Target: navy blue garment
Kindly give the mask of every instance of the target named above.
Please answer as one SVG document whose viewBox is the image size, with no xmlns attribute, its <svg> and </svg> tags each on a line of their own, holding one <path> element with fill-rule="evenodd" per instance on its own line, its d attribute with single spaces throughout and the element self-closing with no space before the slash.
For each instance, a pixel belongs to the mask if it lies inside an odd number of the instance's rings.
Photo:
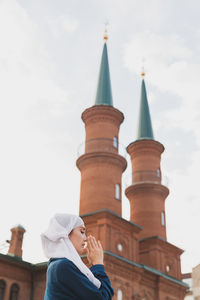
<svg viewBox="0 0 200 300">
<path fill-rule="evenodd" d="M 104 266 L 99 264 L 100 265 L 95 265 L 90 268 L 91 271 L 97 279 L 101 282 L 101 286 L 99 289 L 78 269 L 74 263 L 66 258 L 60 258 L 56 259 L 51 259 L 49 262 L 47 272 L 47 279 L 45 295 L 44 300 L 111 300 L 114 292 L 109 279 L 105 272 Z"/>
</svg>

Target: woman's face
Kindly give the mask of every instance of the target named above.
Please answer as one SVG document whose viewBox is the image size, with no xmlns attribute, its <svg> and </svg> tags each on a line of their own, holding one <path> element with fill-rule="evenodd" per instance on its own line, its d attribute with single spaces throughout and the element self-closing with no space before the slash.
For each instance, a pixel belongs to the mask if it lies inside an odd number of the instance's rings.
<svg viewBox="0 0 200 300">
<path fill-rule="evenodd" d="M 69 239 L 70 239 L 72 243 L 79 255 L 81 255 L 83 254 L 85 250 L 86 240 L 87 240 L 86 233 L 86 229 L 84 225 L 82 225 L 72 230 L 72 231 L 69 235 Z"/>
</svg>

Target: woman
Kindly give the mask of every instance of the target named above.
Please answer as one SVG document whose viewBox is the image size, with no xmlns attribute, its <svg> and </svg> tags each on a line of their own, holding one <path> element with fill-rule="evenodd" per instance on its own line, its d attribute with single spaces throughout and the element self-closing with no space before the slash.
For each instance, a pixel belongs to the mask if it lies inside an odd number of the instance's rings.
<svg viewBox="0 0 200 300">
<path fill-rule="evenodd" d="M 56 214 L 50 221 L 47 231 L 41 235 L 43 248 L 46 256 L 50 259 L 48 264 L 46 290 L 44 300 L 111 300 L 114 293 L 107 275 L 106 275 L 103 263 L 103 250 L 100 242 L 96 240 L 93 236 L 86 237 L 86 230 L 82 219 L 78 216 L 67 214 Z M 90 269 L 83 263 L 80 256 L 86 252 L 88 261 L 92 266 Z"/>
</svg>

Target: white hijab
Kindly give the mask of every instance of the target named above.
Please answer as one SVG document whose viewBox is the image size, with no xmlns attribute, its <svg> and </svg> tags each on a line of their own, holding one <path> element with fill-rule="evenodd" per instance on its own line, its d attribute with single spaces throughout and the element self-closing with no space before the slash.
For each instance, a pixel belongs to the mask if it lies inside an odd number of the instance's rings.
<svg viewBox="0 0 200 300">
<path fill-rule="evenodd" d="M 73 245 L 69 238 L 70 232 L 75 228 L 85 224 L 79 216 L 68 214 L 56 214 L 50 221 L 48 229 L 41 235 L 43 249 L 45 254 L 47 258 L 62 258 L 64 257 L 72 261 L 85 276 L 87 276 L 90 281 L 100 289 L 101 283 L 93 274 L 90 270 L 83 262 Z"/>
</svg>

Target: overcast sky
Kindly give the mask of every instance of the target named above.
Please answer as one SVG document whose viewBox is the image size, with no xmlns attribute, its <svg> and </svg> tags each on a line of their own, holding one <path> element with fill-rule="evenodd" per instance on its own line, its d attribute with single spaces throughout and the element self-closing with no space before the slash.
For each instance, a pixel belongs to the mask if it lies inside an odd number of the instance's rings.
<svg viewBox="0 0 200 300">
<path fill-rule="evenodd" d="M 0 197 L 1 201 L 0 220 L 0 242 L 10 238 L 10 228 L 20 223 L 27 229 L 24 238 L 24 259 L 35 263 L 46 260 L 43 255 L 40 240 L 40 234 L 46 227 L 51 216 L 57 212 L 79 213 L 80 174 L 76 166 L 77 153 L 80 145 L 84 142 L 84 125 L 80 118 L 82 111 L 94 104 L 100 61 L 103 45 L 104 21 L 109 20 L 108 32 L 109 34 L 108 49 L 114 106 L 124 113 L 125 119 L 120 131 L 120 143 L 125 147 L 136 138 L 141 81 L 140 75 L 143 58 L 146 72 L 146 84 L 155 138 L 165 146 L 165 151 L 162 157 L 162 172 L 170 191 L 166 204 L 167 229 L 168 241 L 185 250 L 182 256 L 182 272 L 190 272 L 193 267 L 200 263 L 199 219 L 200 209 L 199 173 L 200 163 L 200 28 L 200 2 L 181 0 L 83 0 L 0 0 Z M 129 204 L 127 198 L 123 195 L 123 217 L 129 220 Z M 123 188 L 129 182 L 130 164 L 123 176 Z"/>
</svg>

